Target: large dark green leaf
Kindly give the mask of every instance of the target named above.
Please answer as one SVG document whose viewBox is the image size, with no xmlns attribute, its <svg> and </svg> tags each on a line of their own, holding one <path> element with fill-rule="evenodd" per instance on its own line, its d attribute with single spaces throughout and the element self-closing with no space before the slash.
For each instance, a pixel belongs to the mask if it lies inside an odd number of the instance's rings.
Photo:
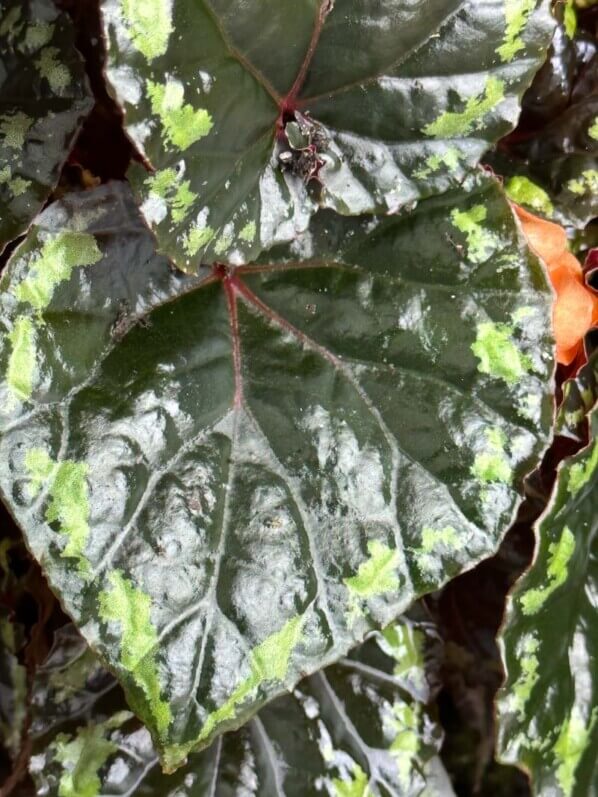
<svg viewBox="0 0 598 797">
<path fill-rule="evenodd" d="M 92 103 L 81 60 L 73 44 L 73 33 L 68 17 L 58 12 L 52 0 L 4 0 L 0 5 L 0 252 L 7 241 L 15 237 L 25 229 L 38 211 L 57 181 L 60 168 L 68 153 L 72 141 L 85 114 L 90 110 Z"/>
<path fill-rule="evenodd" d="M 521 239 L 509 205 L 494 181 L 481 175 L 458 192 L 421 203 L 417 211 L 388 219 L 344 219 L 328 211 L 315 218 L 308 236 L 259 263 L 230 271 L 221 266 L 184 278 L 153 254 L 151 238 L 125 188 L 115 185 L 67 198 L 49 208 L 12 259 L 2 284 L 0 487 L 55 589 L 88 640 L 123 680 L 129 701 L 152 730 L 168 766 L 180 764 L 189 750 L 208 745 L 219 731 L 240 726 L 264 702 L 345 653 L 373 627 L 385 626 L 414 600 L 493 551 L 519 503 L 518 486 L 543 450 L 552 418 L 550 296 L 541 266 Z"/>
<path fill-rule="evenodd" d="M 596 613 L 598 588 L 598 411 L 594 411 L 592 422 L 594 441 L 581 454 L 565 462 L 559 473 L 556 494 L 538 528 L 538 548 L 534 564 L 513 595 L 502 641 L 508 677 L 498 704 L 499 743 L 504 761 L 519 764 L 531 773 L 535 794 L 569 797 L 594 797 L 598 792 L 598 695 L 596 665 L 598 653 L 598 623 Z"/>
<path fill-rule="evenodd" d="M 305 228 L 317 202 L 344 214 L 396 212 L 399 208 L 458 184 L 491 143 L 510 130 L 518 116 L 518 100 L 543 59 L 553 27 L 546 0 L 386 0 L 295 0 L 291 3 L 267 0 L 249 4 L 243 0 L 105 0 L 103 6 L 108 47 L 108 77 L 125 111 L 128 133 L 156 171 L 151 175 L 136 163 L 129 174 L 147 220 L 156 233 L 160 249 L 182 268 L 192 271 L 199 262 L 243 262 Z M 314 170 L 315 159 L 304 149 L 311 141 L 322 163 L 317 176 L 322 191 L 308 192 L 301 176 Z M 290 149 L 285 129 L 293 150 L 292 170 L 280 171 L 279 154 Z M 303 136 L 294 120 L 296 112 L 311 114 L 310 130 Z"/>
<path fill-rule="evenodd" d="M 453 792 L 436 754 L 442 737 L 426 706 L 431 700 L 429 680 L 433 673 L 438 643 L 431 624 L 404 619 L 369 641 L 335 665 L 301 682 L 292 694 L 270 703 L 240 731 L 222 736 L 207 750 L 190 756 L 188 764 L 173 775 L 163 774 L 149 733 L 130 712 L 115 679 L 103 668 L 71 626 L 61 631 L 46 665 L 37 673 L 33 697 L 33 756 L 30 766 L 40 797 L 92 797 L 97 794 L 193 797 L 222 797 L 241 794 L 280 797 L 307 797 L 325 794 L 341 797 L 394 797 L 425 794 L 449 797 Z"/>
</svg>

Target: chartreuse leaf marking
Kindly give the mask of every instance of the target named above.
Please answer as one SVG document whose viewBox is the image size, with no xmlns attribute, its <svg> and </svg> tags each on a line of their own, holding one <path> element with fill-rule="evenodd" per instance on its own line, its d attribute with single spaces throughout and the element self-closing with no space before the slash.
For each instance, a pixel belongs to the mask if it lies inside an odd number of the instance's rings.
<svg viewBox="0 0 598 797">
<path fill-rule="evenodd" d="M 397 590 L 400 582 L 397 573 L 397 567 L 399 563 L 400 555 L 398 551 L 392 549 L 387 545 L 377 540 L 373 540 L 368 543 L 369 558 L 360 565 L 356 575 L 345 579 L 344 582 L 351 593 L 363 599 L 377 595 Z"/>
<path fill-rule="evenodd" d="M 66 231 L 47 239 L 43 244 L 38 257 L 33 260 L 30 267 L 30 274 L 15 289 L 15 294 L 20 301 L 29 304 L 37 311 L 43 311 L 49 304 L 57 285 L 70 278 L 73 270 L 78 267 L 91 265 L 101 260 L 102 254 L 93 235 L 84 232 Z"/>
<path fill-rule="evenodd" d="M 547 582 L 545 586 L 529 590 L 521 596 L 521 604 L 523 613 L 529 615 L 537 613 L 551 594 L 566 582 L 568 575 L 568 564 L 575 550 L 575 538 L 569 528 L 565 527 L 558 542 L 552 543 L 548 547 L 549 554 L 546 577 Z"/>
<path fill-rule="evenodd" d="M 35 339 L 36 337 L 35 326 L 31 318 L 23 316 L 16 319 L 13 330 L 8 334 L 12 347 L 7 372 L 7 382 L 9 390 L 13 398 L 19 401 L 26 401 L 31 397 L 34 381 L 37 360 Z"/>
<path fill-rule="evenodd" d="M 571 494 L 575 495 L 595 476 L 598 465 L 598 441 L 593 441 L 590 452 L 586 459 L 575 463 L 571 467 L 569 471 L 568 489 Z"/>
<path fill-rule="evenodd" d="M 160 735 L 164 735 L 172 720 L 169 701 L 163 699 L 157 663 L 157 656 L 159 649 L 159 639 L 151 618 L 151 598 L 128 579 L 119 571 L 114 571 L 107 577 L 112 589 L 101 592 L 99 596 L 99 611 L 101 619 L 107 622 L 116 622 L 120 627 L 120 663 L 131 675 L 135 685 L 141 689 L 145 695 L 153 723 Z M 144 703 L 136 700 L 136 705 L 144 710 Z"/>
<path fill-rule="evenodd" d="M 568 181 L 566 185 L 567 189 L 574 194 L 581 196 L 588 194 L 595 196 L 598 192 L 598 170 L 594 169 L 585 169 L 578 178 L 574 178 Z"/>
<path fill-rule="evenodd" d="M 146 170 L 138 163 L 131 166 L 129 178 L 161 250 L 182 269 L 194 274 L 201 263 L 245 264 L 273 246 L 291 240 L 306 229 L 319 205 L 347 215 L 396 213 L 400 208 L 459 185 L 493 142 L 510 130 L 518 116 L 519 99 L 543 60 L 554 28 L 547 0 L 510 0 L 481 5 L 477 0 L 429 0 L 425 15 L 413 0 L 397 0 L 379 7 L 362 0 L 347 0 L 342 4 L 311 0 L 289 3 L 205 2 L 186 0 L 102 0 L 109 81 L 124 110 L 127 130 L 142 154 L 157 173 L 173 167 L 173 153 L 180 157 L 181 178 L 195 199 L 185 214 L 152 214 Z M 468 41 L 468 71 L 462 64 L 462 30 L 475 31 Z M 339 57 L 339 41 L 344 53 L 359 52 L 359 58 Z"/>
<path fill-rule="evenodd" d="M 414 558 L 423 576 L 438 569 L 439 563 L 438 559 L 441 553 L 446 550 L 453 551 L 460 551 L 464 546 L 464 541 L 452 526 L 447 526 L 441 529 L 436 529 L 428 527 L 423 528 L 421 534 L 421 539 L 422 543 L 419 549 L 414 550 Z"/>
<path fill-rule="evenodd" d="M 547 192 L 525 176 L 518 175 L 510 178 L 505 182 L 505 190 L 510 199 L 515 202 L 550 217 L 554 211 L 554 207 Z"/>
<path fill-rule="evenodd" d="M 521 671 L 517 680 L 513 685 L 510 701 L 520 720 L 525 719 L 525 708 L 533 689 L 539 678 L 539 668 L 538 651 L 540 647 L 539 640 L 531 634 L 523 637 L 519 642 Z"/>
<path fill-rule="evenodd" d="M 456 228 L 466 236 L 467 246 L 467 258 L 474 263 L 481 263 L 487 260 L 496 249 L 499 244 L 498 237 L 482 225 L 487 217 L 487 209 L 482 205 L 478 204 L 473 206 L 466 211 L 454 210 L 451 214 L 451 219 Z"/>
<path fill-rule="evenodd" d="M 66 558 L 75 558 L 78 562 L 79 573 L 84 577 L 89 576 L 89 563 L 85 555 L 85 550 L 90 531 L 89 524 L 89 500 L 87 480 L 88 468 L 87 464 L 66 460 L 58 463 L 52 460 L 46 450 L 34 447 L 25 453 L 25 464 L 30 480 L 30 490 L 32 495 L 36 495 L 42 487 L 46 487 L 51 498 L 44 517 L 49 524 L 58 523 L 60 532 L 68 537 L 67 542 L 60 555 Z"/>
<path fill-rule="evenodd" d="M 505 85 L 503 81 L 494 77 L 488 77 L 481 93 L 476 94 L 468 98 L 462 111 L 456 112 L 446 111 L 434 121 L 424 127 L 424 134 L 438 138 L 452 139 L 461 136 L 465 136 L 482 127 L 485 117 L 497 107 L 505 98 Z"/>
<path fill-rule="evenodd" d="M 352 770 L 347 779 L 335 778 L 332 782 L 334 797 L 372 797 L 372 793 L 369 787 L 369 778 L 359 765 L 354 762 Z"/>
<path fill-rule="evenodd" d="M 68 15 L 59 12 L 52 0 L 4 0 L 1 10 L 0 39 L 0 248 L 24 231 L 42 206 L 58 180 L 59 174 L 82 120 L 93 104 L 81 58 L 74 45 L 74 32 Z M 43 143 L 43 155 L 39 150 Z"/>
<path fill-rule="evenodd" d="M 534 795 L 553 794 L 557 797 L 587 797 L 594 789 L 596 757 L 598 753 L 598 687 L 595 664 L 598 653 L 598 631 L 594 599 L 598 588 L 598 466 L 595 442 L 575 457 L 564 461 L 559 470 L 555 494 L 538 526 L 538 548 L 535 561 L 512 595 L 501 640 L 507 680 L 499 695 L 498 710 L 499 749 L 503 760 L 523 766 L 531 774 Z M 598 411 L 594 410 L 591 420 L 592 438 L 598 433 Z M 575 474 L 584 473 L 577 484 Z"/>
<path fill-rule="evenodd" d="M 485 450 L 477 454 L 472 469 L 472 474 L 483 484 L 498 482 L 510 484 L 513 478 L 513 471 L 506 452 L 507 437 L 499 427 L 485 430 L 486 442 Z"/>
<path fill-rule="evenodd" d="M 47 210 L 8 264 L 0 295 L 0 326 L 8 331 L 28 307 L 16 300 L 16 289 L 26 284 L 34 307 L 46 304 L 36 330 L 38 380 L 30 404 L 0 418 L 0 488 L 62 601 L 88 640 L 119 677 L 135 710 L 149 726 L 163 759 L 172 770 L 191 752 L 249 719 L 266 702 L 294 686 L 306 671 L 316 671 L 347 653 L 376 627 L 385 626 L 418 597 L 494 551 L 519 502 L 518 485 L 543 452 L 552 419 L 550 293 L 540 264 L 524 246 L 506 199 L 495 181 L 480 174 L 464 188 L 426 201 L 397 217 L 348 219 L 327 211 L 313 219 L 309 235 L 245 267 L 213 267 L 196 277 L 183 276 L 152 252 L 152 240 L 126 185 L 110 185 L 65 198 Z M 535 365 L 514 386 L 481 374 L 473 351 L 480 317 L 512 324 L 522 356 Z M 484 225 L 497 234 L 499 268 L 464 269 L 463 257 L 445 238 L 452 212 L 483 204 L 488 209 Z M 50 494 L 62 460 L 79 476 L 76 554 L 87 557 L 92 578 L 83 580 L 76 560 L 61 556 L 60 520 L 47 524 L 44 488 Z M 56 289 L 56 273 L 40 290 L 39 247 L 56 238 L 58 224 L 63 234 L 91 235 L 83 249 L 94 261 L 101 240 L 102 261 L 76 271 Z M 49 452 L 30 474 L 23 461 L 23 424 L 27 424 L 27 448 Z M 539 409 L 532 419 L 519 416 L 517 398 L 536 395 Z M 39 498 L 33 501 L 25 486 L 37 478 Z M 7 369 L 9 348 L 0 351 L 0 364 Z M 515 320 L 534 310 L 515 330 Z"/>
<path fill-rule="evenodd" d="M 198 740 L 200 742 L 211 737 L 215 729 L 223 722 L 234 720 L 238 707 L 255 694 L 263 683 L 271 681 L 284 682 L 292 653 L 300 641 L 304 617 L 296 616 L 287 621 L 280 631 L 274 633 L 257 646 L 250 654 L 250 673 L 235 689 L 222 706 L 207 716 Z M 176 768 L 185 757 L 189 750 L 179 746 L 166 747 L 164 760 L 167 768 Z"/>
<path fill-rule="evenodd" d="M 54 31 L 54 25 L 42 22 L 33 22 L 25 29 L 25 37 L 24 44 L 27 49 L 37 50 L 49 43 L 52 38 Z"/>
<path fill-rule="evenodd" d="M 185 218 L 197 197 L 190 189 L 190 184 L 188 180 L 181 180 L 174 168 L 167 168 L 150 176 L 145 182 L 149 190 L 149 196 L 145 201 L 144 212 L 147 218 L 154 218 L 163 216 L 170 210 L 174 222 L 179 222 Z"/>
<path fill-rule="evenodd" d="M 174 0 L 123 0 L 122 5 L 124 17 L 127 24 L 124 31 L 135 48 L 150 62 L 166 52 L 170 35 L 173 31 L 172 10 Z"/>
<path fill-rule="evenodd" d="M 525 49 L 525 44 L 521 35 L 532 12 L 536 6 L 536 0 L 505 0 L 505 15 L 507 26 L 503 43 L 498 49 L 498 53 L 503 61 L 510 62 L 521 51 Z"/>
<path fill-rule="evenodd" d="M 0 185 L 6 185 L 14 198 L 18 197 L 25 193 L 27 189 L 31 186 L 32 182 L 21 177 L 13 177 L 12 174 L 11 167 L 7 165 L 4 168 L 0 169 Z"/>
<path fill-rule="evenodd" d="M 209 134 L 213 126 L 212 116 L 206 109 L 195 109 L 189 104 L 184 104 L 184 89 L 183 84 L 175 80 L 169 80 L 163 85 L 147 80 L 147 90 L 153 113 L 158 115 L 161 121 L 165 140 L 179 151 L 187 150 L 190 146 L 201 138 Z M 190 195 L 194 195 L 187 189 Z"/>
<path fill-rule="evenodd" d="M 588 131 L 589 136 L 593 139 L 597 141 L 598 141 L 598 116 L 592 123 L 589 128 Z"/>
<path fill-rule="evenodd" d="M 157 755 L 148 732 L 131 714 L 122 711 L 127 706 L 114 678 L 100 667 L 71 626 L 60 630 L 48 662 L 37 670 L 32 701 L 36 734 L 30 768 L 37 790 L 49 797 L 63 797 L 56 784 L 62 784 L 67 797 L 90 797 L 113 793 L 116 779 L 119 785 L 135 783 L 135 790 L 152 797 L 163 797 L 175 788 L 177 797 L 205 797 L 208 791 L 242 793 L 250 782 L 253 794 L 270 796 L 274 784 L 280 794 L 309 795 L 323 793 L 348 797 L 371 797 L 383 793 L 417 797 L 433 786 L 436 771 L 444 772 L 437 754 L 442 738 L 428 707 L 431 697 L 429 688 L 414 690 L 408 681 L 393 678 L 394 659 L 388 656 L 377 634 L 341 661 L 303 680 L 295 691 L 268 704 L 240 730 L 228 732 L 205 751 L 191 755 L 181 771 L 173 777 L 158 771 Z M 388 629 L 401 637 L 404 626 L 422 637 L 430 668 L 439 666 L 430 646 L 435 634 L 430 622 L 404 618 Z M 81 704 L 95 720 L 81 728 Z M 449 785 L 441 791 L 442 797 L 454 797 Z M 72 685 L 65 703 L 64 692 L 67 685 Z"/>
<path fill-rule="evenodd" d="M 16 150 L 22 150 L 25 144 L 25 138 L 35 120 L 21 111 L 17 111 L 12 114 L 0 117 L 0 135 L 3 139 L 2 144 L 6 147 Z"/>
<path fill-rule="evenodd" d="M 563 22 L 566 34 L 571 39 L 573 39 L 576 33 L 578 23 L 576 9 L 574 5 L 574 0 L 566 0 L 563 12 Z"/>
<path fill-rule="evenodd" d="M 391 744 L 390 750 L 397 763 L 399 774 L 399 780 L 403 788 L 407 788 L 411 779 L 412 768 L 418 755 L 421 737 L 420 722 L 421 724 L 420 707 L 417 703 L 413 706 L 405 703 L 398 703 L 393 708 L 392 726 L 395 736 Z"/>
<path fill-rule="evenodd" d="M 59 50 L 55 47 L 46 47 L 42 52 L 36 64 L 41 76 L 47 80 L 52 90 L 59 95 L 67 88 L 71 81 L 71 76 L 68 67 L 59 60 Z"/>
<path fill-rule="evenodd" d="M 588 723 L 582 717 L 578 708 L 574 707 L 569 717 L 563 725 L 553 749 L 556 767 L 556 778 L 564 796 L 571 797 L 576 781 L 576 772 L 582 757 L 590 742 L 590 737 L 598 717 L 598 708 L 593 709 Z"/>
<path fill-rule="evenodd" d="M 479 360 L 478 368 L 480 372 L 502 380 L 509 385 L 515 385 L 532 367 L 532 361 L 529 355 L 523 353 L 514 339 L 515 323 L 489 322 L 478 323 L 476 339 L 470 348 Z"/>
<path fill-rule="evenodd" d="M 119 727 L 134 715 L 127 711 L 120 711 L 104 722 L 96 725 L 92 724 L 80 729 L 73 738 L 64 734 L 57 736 L 54 746 L 54 757 L 62 766 L 63 771 L 59 781 L 58 792 L 59 797 L 97 797 L 101 790 L 102 783 L 98 773 L 110 756 L 118 750 L 118 744 L 106 738 L 106 733 Z"/>
</svg>

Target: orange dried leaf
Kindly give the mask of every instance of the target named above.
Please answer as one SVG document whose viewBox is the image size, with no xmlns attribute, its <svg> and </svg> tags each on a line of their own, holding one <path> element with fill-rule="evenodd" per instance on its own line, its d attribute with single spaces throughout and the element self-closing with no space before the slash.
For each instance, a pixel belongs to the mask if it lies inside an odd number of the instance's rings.
<svg viewBox="0 0 598 797">
<path fill-rule="evenodd" d="M 553 311 L 553 330 L 555 336 L 558 362 L 565 365 L 572 363 L 583 350 L 583 340 L 586 333 L 593 325 L 598 323 L 598 296 L 585 285 L 581 264 L 568 250 L 566 233 L 560 225 L 546 221 L 513 204 L 513 206 L 529 245 L 547 266 L 549 277 L 556 294 Z"/>
</svg>

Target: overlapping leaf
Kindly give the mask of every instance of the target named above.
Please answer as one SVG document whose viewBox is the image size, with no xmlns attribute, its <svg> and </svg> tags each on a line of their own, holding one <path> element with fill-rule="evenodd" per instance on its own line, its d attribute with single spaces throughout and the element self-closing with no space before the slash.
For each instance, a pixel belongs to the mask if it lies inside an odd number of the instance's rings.
<svg viewBox="0 0 598 797">
<path fill-rule="evenodd" d="M 317 202 L 344 214 L 388 213 L 457 184 L 485 150 L 512 127 L 518 115 L 518 100 L 543 59 L 553 27 L 546 0 L 421 0 L 393 0 L 384 4 L 361 0 L 297 0 L 291 4 L 267 0 L 250 4 L 237 0 L 148 0 L 144 3 L 105 0 L 103 7 L 108 48 L 107 75 L 125 111 L 128 133 L 155 170 L 151 175 L 136 163 L 129 173 L 147 221 L 155 231 L 160 249 L 182 268 L 193 271 L 199 262 L 241 263 L 305 228 Z M 295 123 L 296 112 L 311 115 L 303 135 Z M 316 173 L 316 190 L 308 192 L 302 178 Z M 279 155 L 289 151 L 288 170 L 281 170 Z"/>
<path fill-rule="evenodd" d="M 559 23 L 547 61 L 537 75 L 523 102 L 522 131 L 506 141 L 489 160 L 497 172 L 506 177 L 507 191 L 513 200 L 533 211 L 567 226 L 582 228 L 598 214 L 598 49 L 594 34 L 580 28 L 574 36 L 564 23 Z M 564 3 L 555 7 L 562 12 Z"/>
<path fill-rule="evenodd" d="M 563 386 L 563 399 L 557 417 L 556 430 L 559 434 L 581 441 L 585 440 L 585 429 L 584 422 L 587 416 L 598 400 L 598 330 L 594 330 L 587 335 L 585 342 L 585 349 L 588 358 L 587 362 L 574 377 L 566 381 Z"/>
<path fill-rule="evenodd" d="M 136 711 L 152 730 L 167 766 L 176 768 L 190 750 L 208 745 L 219 731 L 241 726 L 263 703 L 345 653 L 373 627 L 386 625 L 414 600 L 494 550 L 517 505 L 519 480 L 538 462 L 552 420 L 550 296 L 540 264 L 525 246 L 506 200 L 493 180 L 479 176 L 458 192 L 421 203 L 416 212 L 386 219 L 346 219 L 325 211 L 314 220 L 309 236 L 249 267 L 208 269 L 196 277 L 182 277 L 153 253 L 151 239 L 126 189 L 115 185 L 72 196 L 50 207 L 13 257 L 2 284 L 0 486 L 33 551 L 85 637 L 118 674 Z"/>
<path fill-rule="evenodd" d="M 502 756 L 506 761 L 519 764 L 531 773 L 535 794 L 569 797 L 592 797 L 597 794 L 598 702 L 595 664 L 597 655 L 598 632 L 596 601 L 598 579 L 598 413 L 595 409 L 592 419 L 594 441 L 581 454 L 565 462 L 559 473 L 556 496 L 538 527 L 538 549 L 535 562 L 512 597 L 510 611 L 502 640 L 508 677 L 499 702 L 498 716 Z"/>
<path fill-rule="evenodd" d="M 428 683 L 438 643 L 431 625 L 406 619 L 373 638 L 339 663 L 301 682 L 291 695 L 280 698 L 266 707 L 240 731 L 220 738 L 207 750 L 191 756 L 186 766 L 173 775 L 163 775 L 148 731 L 133 717 L 114 678 L 104 670 L 71 625 L 60 632 L 46 666 L 38 671 L 33 696 L 33 755 L 30 766 L 39 794 L 49 797 L 97 793 L 212 797 L 244 793 L 290 797 L 367 795 L 371 797 L 430 794 L 450 797 L 452 790 L 437 755 L 442 735 L 426 707 L 431 697 Z"/>
<path fill-rule="evenodd" d="M 68 17 L 58 12 L 52 0 L 6 0 L 0 8 L 0 250 L 27 227 L 57 182 L 59 171 L 83 117 L 91 109 L 92 101 L 85 77 L 82 61 L 73 44 L 74 36 Z"/>
</svg>

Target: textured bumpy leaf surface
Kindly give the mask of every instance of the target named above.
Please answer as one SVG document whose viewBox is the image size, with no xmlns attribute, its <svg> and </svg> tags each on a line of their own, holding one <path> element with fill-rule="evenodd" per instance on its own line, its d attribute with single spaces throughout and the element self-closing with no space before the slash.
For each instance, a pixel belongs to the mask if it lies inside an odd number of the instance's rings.
<svg viewBox="0 0 598 797">
<path fill-rule="evenodd" d="M 37 674 L 33 696 L 33 755 L 30 766 L 39 796 L 52 797 L 136 794 L 185 797 L 216 797 L 245 794 L 302 797 L 329 795 L 336 797 L 394 797 L 423 794 L 450 797 L 453 793 L 437 754 L 442 735 L 426 707 L 431 698 L 428 680 L 436 664 L 437 639 L 430 624 L 405 619 L 363 644 L 347 658 L 301 682 L 292 693 L 269 704 L 241 730 L 219 738 L 209 749 L 190 756 L 187 765 L 173 775 L 163 775 L 149 732 L 131 714 L 115 679 L 101 666 L 71 625 L 61 631 L 46 665 Z"/>
<path fill-rule="evenodd" d="M 596 678 L 598 631 L 596 608 L 598 587 L 598 411 L 594 410 L 592 421 L 593 440 L 589 447 L 560 467 L 555 498 L 538 527 L 538 549 L 535 562 L 512 597 L 507 623 L 503 633 L 504 659 L 508 676 L 498 707 L 500 748 L 506 761 L 522 765 L 531 773 L 535 794 L 569 797 L 594 797 L 598 792 L 598 700 Z"/>
<path fill-rule="evenodd" d="M 92 101 L 84 74 L 82 61 L 73 44 L 74 36 L 68 17 L 58 12 L 52 0 L 4 0 L 0 6 L 0 250 L 27 227 L 57 182 L 59 170 L 68 153 L 70 145 L 84 116 L 91 109 Z"/>
<path fill-rule="evenodd" d="M 151 174 L 136 164 L 129 173 L 147 221 L 156 233 L 160 249 L 182 268 L 193 271 L 199 262 L 246 262 L 275 243 L 291 239 L 297 230 L 304 229 L 318 202 L 341 213 L 390 212 L 458 184 L 487 148 L 511 128 L 518 117 L 518 101 L 543 59 L 553 28 L 546 0 L 392 0 L 382 3 L 365 0 L 260 0 L 259 4 L 238 0 L 105 0 L 103 7 L 108 52 L 107 75 L 125 111 L 128 133 L 155 171 Z M 302 178 L 280 169 L 278 155 L 289 146 L 284 135 L 297 110 L 319 126 L 320 190 L 307 191 Z M 295 148 L 307 145 L 290 136 Z"/>
<path fill-rule="evenodd" d="M 130 703 L 153 731 L 167 766 L 177 766 L 191 749 L 208 745 L 219 731 L 240 726 L 264 702 L 345 653 L 372 628 L 386 625 L 414 600 L 494 550 L 517 505 L 519 480 L 538 462 L 552 419 L 550 296 L 540 264 L 523 243 L 509 205 L 494 181 L 481 175 L 458 192 L 421 203 L 415 212 L 387 219 L 346 219 L 326 210 L 314 220 L 309 236 L 253 265 L 228 270 L 220 265 L 194 277 L 181 275 L 155 254 L 128 189 L 114 185 L 70 197 L 50 207 L 12 258 L 1 287 L 0 487 L 52 584 L 87 639 L 123 681 Z"/>
</svg>

